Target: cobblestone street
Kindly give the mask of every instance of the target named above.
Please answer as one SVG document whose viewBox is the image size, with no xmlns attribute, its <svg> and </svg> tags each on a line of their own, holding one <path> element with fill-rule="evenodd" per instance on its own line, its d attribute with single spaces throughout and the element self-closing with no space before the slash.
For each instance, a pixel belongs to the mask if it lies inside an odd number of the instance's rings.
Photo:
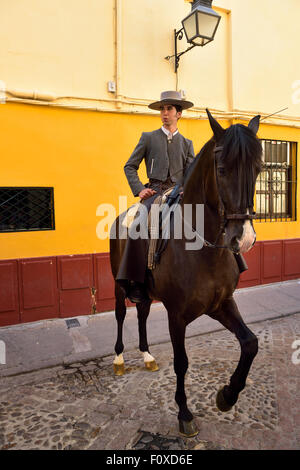
<svg viewBox="0 0 300 470">
<path fill-rule="evenodd" d="M 2 379 L 0 383 L 0 449 L 105 449 L 109 450 L 140 449 L 300 449 L 300 365 L 292 363 L 292 343 L 300 337 L 300 313 L 283 318 L 254 324 L 250 326 L 259 339 L 259 352 L 254 361 L 245 389 L 241 394 L 238 402 L 229 413 L 222 413 L 216 409 L 215 399 L 218 389 L 227 383 L 239 360 L 239 344 L 229 331 L 220 331 L 186 339 L 186 347 L 189 359 L 189 369 L 186 379 L 186 391 L 190 408 L 197 420 L 199 435 L 190 439 L 179 436 L 177 420 L 177 409 L 174 398 L 175 390 L 175 380 L 171 343 L 152 346 L 151 353 L 155 356 L 160 368 L 158 372 L 149 372 L 144 368 L 141 353 L 136 350 L 124 353 L 126 374 L 117 378 L 113 373 L 113 355 L 86 362 L 81 362 Z"/>
</svg>

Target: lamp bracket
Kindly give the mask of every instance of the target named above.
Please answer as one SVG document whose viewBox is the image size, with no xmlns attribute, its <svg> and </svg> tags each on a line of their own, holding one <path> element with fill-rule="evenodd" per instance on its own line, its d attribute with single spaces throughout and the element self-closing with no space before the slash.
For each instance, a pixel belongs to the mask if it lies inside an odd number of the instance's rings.
<svg viewBox="0 0 300 470">
<path fill-rule="evenodd" d="M 186 49 L 186 50 L 180 53 L 178 53 L 177 44 L 177 40 L 182 40 L 183 36 L 183 32 L 184 30 L 182 27 L 181 29 L 177 31 L 175 28 L 174 33 L 174 44 L 175 54 L 168 56 L 165 57 L 166 60 L 170 60 L 171 58 L 175 57 L 175 61 L 174 70 L 176 74 L 177 72 L 177 70 L 179 66 L 179 61 L 181 56 L 196 46 L 196 44 L 194 44 Z"/>
</svg>

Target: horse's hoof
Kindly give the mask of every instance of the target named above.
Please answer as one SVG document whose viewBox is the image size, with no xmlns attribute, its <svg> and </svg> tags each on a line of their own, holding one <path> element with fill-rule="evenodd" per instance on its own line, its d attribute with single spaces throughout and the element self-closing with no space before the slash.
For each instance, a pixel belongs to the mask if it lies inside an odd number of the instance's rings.
<svg viewBox="0 0 300 470">
<path fill-rule="evenodd" d="M 122 364 L 113 364 L 114 372 L 115 375 L 120 376 L 124 375 L 125 371 L 125 368 L 124 363 L 120 363 Z"/>
<path fill-rule="evenodd" d="M 145 362 L 145 368 L 150 371 L 155 371 L 159 370 L 159 368 L 155 360 L 149 362 Z"/>
<path fill-rule="evenodd" d="M 227 411 L 231 410 L 232 406 L 227 403 L 224 397 L 223 390 L 224 389 L 220 389 L 217 394 L 216 399 L 216 404 L 219 410 L 223 412 L 227 412 Z"/>
<path fill-rule="evenodd" d="M 194 420 L 189 421 L 184 421 L 179 419 L 179 433 L 185 437 L 189 437 L 188 438 L 196 436 L 198 433 L 199 432 L 194 422 Z"/>
</svg>

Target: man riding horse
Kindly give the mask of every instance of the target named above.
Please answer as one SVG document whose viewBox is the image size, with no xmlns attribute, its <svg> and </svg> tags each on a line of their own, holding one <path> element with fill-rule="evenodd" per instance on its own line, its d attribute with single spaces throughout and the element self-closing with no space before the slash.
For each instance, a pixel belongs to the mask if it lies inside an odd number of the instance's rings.
<svg viewBox="0 0 300 470">
<path fill-rule="evenodd" d="M 124 168 L 127 179 L 134 196 L 138 196 L 141 202 L 149 211 L 155 199 L 168 189 L 174 188 L 171 198 L 179 194 L 188 168 L 193 161 L 195 156 L 192 141 L 186 138 L 178 131 L 177 124 L 182 115 L 182 111 L 192 107 L 193 103 L 183 99 L 180 92 L 174 91 L 166 91 L 161 93 L 160 100 L 149 105 L 150 109 L 160 111 L 162 125 L 160 129 L 150 132 L 144 132 Z M 131 238 L 129 234 L 116 279 L 119 284 L 125 291 L 127 297 L 134 303 L 138 303 L 148 299 L 145 281 L 147 266 L 147 256 L 149 244 L 146 239 L 139 238 L 135 239 Z M 144 185 L 140 180 L 137 172 L 143 159 L 145 163 L 149 182 Z M 235 254 L 241 272 L 245 269 L 245 265 L 241 254 Z"/>
<path fill-rule="evenodd" d="M 163 124 L 161 128 L 152 132 L 143 133 L 135 149 L 124 167 L 125 173 L 134 196 L 138 196 L 142 202 L 149 210 L 156 197 L 168 189 L 177 186 L 178 190 L 182 184 L 187 169 L 195 157 L 192 141 L 180 134 L 177 128 L 177 123 L 182 115 L 182 111 L 193 106 L 191 102 L 182 99 L 181 93 L 176 91 L 167 91 L 161 93 L 160 101 L 150 104 L 148 108 L 160 111 L 161 120 Z M 135 240 L 129 237 L 127 241 L 125 251 L 116 280 L 123 286 L 129 299 L 135 303 L 145 300 L 148 296 L 144 285 L 147 263 L 147 252 L 148 246 L 147 241 L 140 238 Z M 145 162 L 149 181 L 145 186 L 140 180 L 137 172 L 143 159 Z"/>
</svg>

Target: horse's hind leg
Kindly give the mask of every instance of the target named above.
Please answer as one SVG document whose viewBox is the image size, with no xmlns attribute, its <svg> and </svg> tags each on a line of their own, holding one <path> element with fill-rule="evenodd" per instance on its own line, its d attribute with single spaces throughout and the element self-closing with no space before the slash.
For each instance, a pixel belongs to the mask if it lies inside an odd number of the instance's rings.
<svg viewBox="0 0 300 470">
<path fill-rule="evenodd" d="M 192 437 L 199 433 L 194 423 L 193 416 L 187 406 L 187 400 L 185 392 L 185 387 L 184 383 L 185 379 L 185 375 L 188 368 L 188 359 L 185 348 L 185 336 L 186 326 L 184 322 L 174 315 L 174 316 L 168 312 L 169 324 L 169 328 L 174 354 L 174 368 L 177 378 L 177 384 L 175 398 L 177 404 L 179 408 L 178 418 L 179 422 L 179 431 L 186 437 Z"/>
<path fill-rule="evenodd" d="M 126 314 L 125 294 L 116 281 L 115 286 L 115 315 L 117 322 L 117 340 L 115 345 L 115 349 L 116 355 L 113 363 L 114 369 L 114 373 L 117 375 L 123 375 L 125 371 L 123 355 L 124 346 L 123 341 L 123 325 Z"/>
<path fill-rule="evenodd" d="M 217 405 L 220 411 L 229 411 L 233 405 L 237 402 L 239 393 L 244 389 L 249 371 L 253 361 L 258 351 L 258 342 L 257 338 L 254 334 L 245 324 L 241 317 L 236 304 L 232 297 L 224 302 L 220 311 L 208 316 L 210 316 L 219 321 L 229 330 L 234 333 L 239 341 L 241 348 L 241 356 L 237 367 L 230 380 L 229 386 L 225 386 L 217 393 Z"/>
<path fill-rule="evenodd" d="M 138 317 L 139 339 L 139 349 L 143 354 L 145 366 L 147 370 L 152 371 L 157 371 L 159 368 L 156 362 L 154 357 L 150 354 L 148 345 L 146 324 L 149 313 L 152 300 L 148 300 L 137 304 L 136 305 Z"/>
</svg>

